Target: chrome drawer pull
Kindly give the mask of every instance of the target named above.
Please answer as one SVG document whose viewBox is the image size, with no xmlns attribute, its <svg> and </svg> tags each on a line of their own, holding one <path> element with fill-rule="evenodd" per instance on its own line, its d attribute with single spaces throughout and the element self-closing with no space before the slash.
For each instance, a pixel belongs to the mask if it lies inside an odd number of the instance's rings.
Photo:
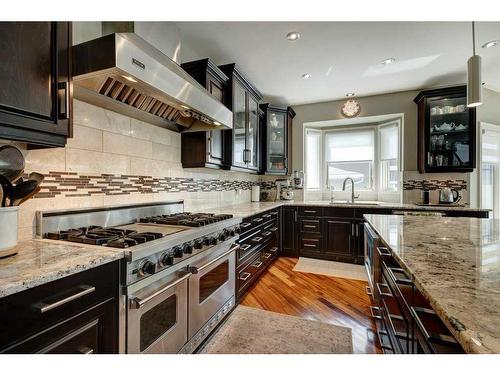
<svg viewBox="0 0 500 375">
<path fill-rule="evenodd" d="M 265 232 L 263 232 L 262 235 L 266 237 L 270 236 L 272 233 L 273 232 L 267 231 Z"/>
<path fill-rule="evenodd" d="M 314 229 L 318 227 L 314 225 L 303 225 L 304 228 L 310 228 Z"/>
<path fill-rule="evenodd" d="M 255 263 L 254 262 L 253 267 L 258 268 L 260 268 L 262 266 L 263 262 L 259 261 Z"/>
<path fill-rule="evenodd" d="M 271 257 L 271 253 L 265 253 L 261 256 L 265 259 L 269 259 L 267 258 Z"/>
<path fill-rule="evenodd" d="M 373 295 L 373 294 L 371 290 L 370 286 L 366 286 L 365 289 L 366 287 L 366 294 L 370 296 Z"/>
<path fill-rule="evenodd" d="M 278 228 L 277 227 L 273 227 L 269 229 L 270 231 L 274 232 L 278 230 Z"/>
<path fill-rule="evenodd" d="M 241 245 L 240 248 L 241 250 L 246 251 L 250 248 L 251 248 L 251 245 L 245 244 L 246 245 Z"/>
<path fill-rule="evenodd" d="M 316 248 L 317 246 L 313 244 L 309 244 L 306 243 L 302 245 L 306 247 L 311 247 Z"/>
<path fill-rule="evenodd" d="M 382 320 L 382 317 L 380 311 L 381 310 L 380 307 L 370 306 L 371 314 L 371 315 L 374 319 L 381 320 Z M 377 313 L 374 312 L 376 311 Z"/>
<path fill-rule="evenodd" d="M 391 254 L 389 250 L 387 248 L 383 247 L 377 247 L 377 250 L 380 256 L 390 256 Z"/>
<path fill-rule="evenodd" d="M 255 237 L 251 239 L 253 240 L 252 241 L 256 242 L 260 242 L 264 239 L 261 237 Z"/>
<path fill-rule="evenodd" d="M 383 287 L 387 289 L 389 289 L 388 285 L 386 284 L 376 283 L 377 289 L 380 295 L 382 296 L 391 297 L 392 299 L 393 295 L 389 292 L 383 292 L 381 291 L 381 287 Z"/>
<path fill-rule="evenodd" d="M 250 224 L 252 223 L 245 222 L 243 223 L 241 223 L 240 226 L 241 227 L 245 228 L 252 225 Z"/>
<path fill-rule="evenodd" d="M 279 249 L 277 247 L 273 247 L 269 249 L 269 251 L 274 252 L 275 252 Z"/>
<path fill-rule="evenodd" d="M 269 214 L 264 214 L 263 217 L 265 218 L 269 218 L 272 216 Z"/>
<path fill-rule="evenodd" d="M 276 211 L 274 211 L 269 214 L 276 216 L 278 215 L 278 212 Z"/>
<path fill-rule="evenodd" d="M 48 303 L 40 302 L 32 306 L 36 309 L 42 314 L 61 306 L 70 302 L 78 299 L 84 296 L 94 292 L 96 290 L 94 286 L 83 285 L 79 287 L 80 291 L 72 295 L 62 299 L 53 303 Z"/>
<path fill-rule="evenodd" d="M 77 350 L 82 354 L 93 354 L 94 352 L 94 350 L 90 348 L 86 347 L 82 347 Z"/>
<path fill-rule="evenodd" d="M 253 220 L 253 221 L 257 222 L 261 222 L 264 220 L 261 218 L 256 218 L 254 219 Z"/>
<path fill-rule="evenodd" d="M 248 279 L 251 275 L 251 273 L 245 272 L 242 275 L 241 277 L 240 275 L 240 280 L 244 281 L 248 280 Z M 243 276 L 244 274 L 246 276 Z"/>
<path fill-rule="evenodd" d="M 302 212 L 307 213 L 317 213 L 317 211 L 313 210 L 305 210 Z"/>
</svg>

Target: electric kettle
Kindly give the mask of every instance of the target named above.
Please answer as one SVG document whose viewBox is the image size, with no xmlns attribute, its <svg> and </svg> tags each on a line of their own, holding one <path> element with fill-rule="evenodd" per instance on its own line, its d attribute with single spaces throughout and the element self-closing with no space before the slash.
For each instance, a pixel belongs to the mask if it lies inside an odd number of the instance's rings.
<svg viewBox="0 0 500 375">
<path fill-rule="evenodd" d="M 453 189 L 448 188 L 444 188 L 439 191 L 439 203 L 445 204 L 449 204 L 456 203 L 462 198 L 458 191 Z"/>
</svg>

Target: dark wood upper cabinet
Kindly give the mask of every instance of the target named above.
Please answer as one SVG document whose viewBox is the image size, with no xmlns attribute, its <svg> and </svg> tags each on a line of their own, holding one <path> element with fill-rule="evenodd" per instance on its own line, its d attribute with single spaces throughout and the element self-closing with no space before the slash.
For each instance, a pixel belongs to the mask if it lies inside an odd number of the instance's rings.
<svg viewBox="0 0 500 375">
<path fill-rule="evenodd" d="M 71 22 L 0 22 L 0 58 L 2 63 L 0 67 L 0 99 L 0 138 L 21 141 L 35 147 L 64 146 L 67 138 L 71 133 L 72 104 L 71 67 Z"/>
<path fill-rule="evenodd" d="M 259 102 L 262 98 L 262 95 L 244 75 L 236 64 L 228 64 L 219 67 L 229 78 L 228 92 L 226 96 L 226 105 L 233 113 L 233 129 L 224 132 L 224 156 L 228 166 L 232 169 L 256 173 L 260 171 L 261 157 L 259 115 Z"/>
<path fill-rule="evenodd" d="M 291 145 L 291 131 L 293 118 L 296 114 L 291 107 L 275 106 L 268 104 L 262 104 L 260 107 L 263 113 L 261 122 L 262 136 L 261 145 L 262 161 L 262 173 L 268 175 L 286 175 L 290 174 Z"/>
<path fill-rule="evenodd" d="M 476 108 L 467 108 L 466 86 L 453 87 L 422 91 L 414 100 L 418 107 L 418 168 L 421 173 L 438 172 L 472 172 L 476 165 L 475 155 L 476 151 Z"/>
<path fill-rule="evenodd" d="M 225 166 L 224 153 L 224 146 L 223 133 L 228 130 L 212 130 L 203 132 L 183 133 L 181 136 L 181 160 L 184 168 L 202 167 L 217 168 L 221 168 Z M 228 77 L 209 59 L 204 59 L 181 64 L 182 68 L 200 83 L 218 101 L 225 103 L 228 84 Z"/>
</svg>

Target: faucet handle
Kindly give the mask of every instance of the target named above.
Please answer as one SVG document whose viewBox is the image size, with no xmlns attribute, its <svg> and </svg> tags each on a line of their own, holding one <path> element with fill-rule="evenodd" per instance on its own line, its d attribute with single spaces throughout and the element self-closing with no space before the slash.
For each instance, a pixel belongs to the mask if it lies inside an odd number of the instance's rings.
<svg viewBox="0 0 500 375">
<path fill-rule="evenodd" d="M 360 194 L 355 194 L 353 195 L 354 199 L 358 199 L 360 196 Z"/>
</svg>

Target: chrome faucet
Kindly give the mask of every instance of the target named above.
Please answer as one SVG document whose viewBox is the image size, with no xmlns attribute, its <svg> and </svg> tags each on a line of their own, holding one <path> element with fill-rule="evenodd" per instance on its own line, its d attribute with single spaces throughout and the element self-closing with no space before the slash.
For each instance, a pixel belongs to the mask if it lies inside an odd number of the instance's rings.
<svg viewBox="0 0 500 375">
<path fill-rule="evenodd" d="M 359 194 L 357 195 L 355 195 L 354 186 L 354 182 L 352 178 L 348 177 L 343 181 L 343 186 L 342 190 L 345 191 L 346 189 L 346 183 L 349 179 L 351 183 L 351 202 L 349 203 L 354 203 L 355 201 L 355 199 L 359 198 Z"/>
</svg>

